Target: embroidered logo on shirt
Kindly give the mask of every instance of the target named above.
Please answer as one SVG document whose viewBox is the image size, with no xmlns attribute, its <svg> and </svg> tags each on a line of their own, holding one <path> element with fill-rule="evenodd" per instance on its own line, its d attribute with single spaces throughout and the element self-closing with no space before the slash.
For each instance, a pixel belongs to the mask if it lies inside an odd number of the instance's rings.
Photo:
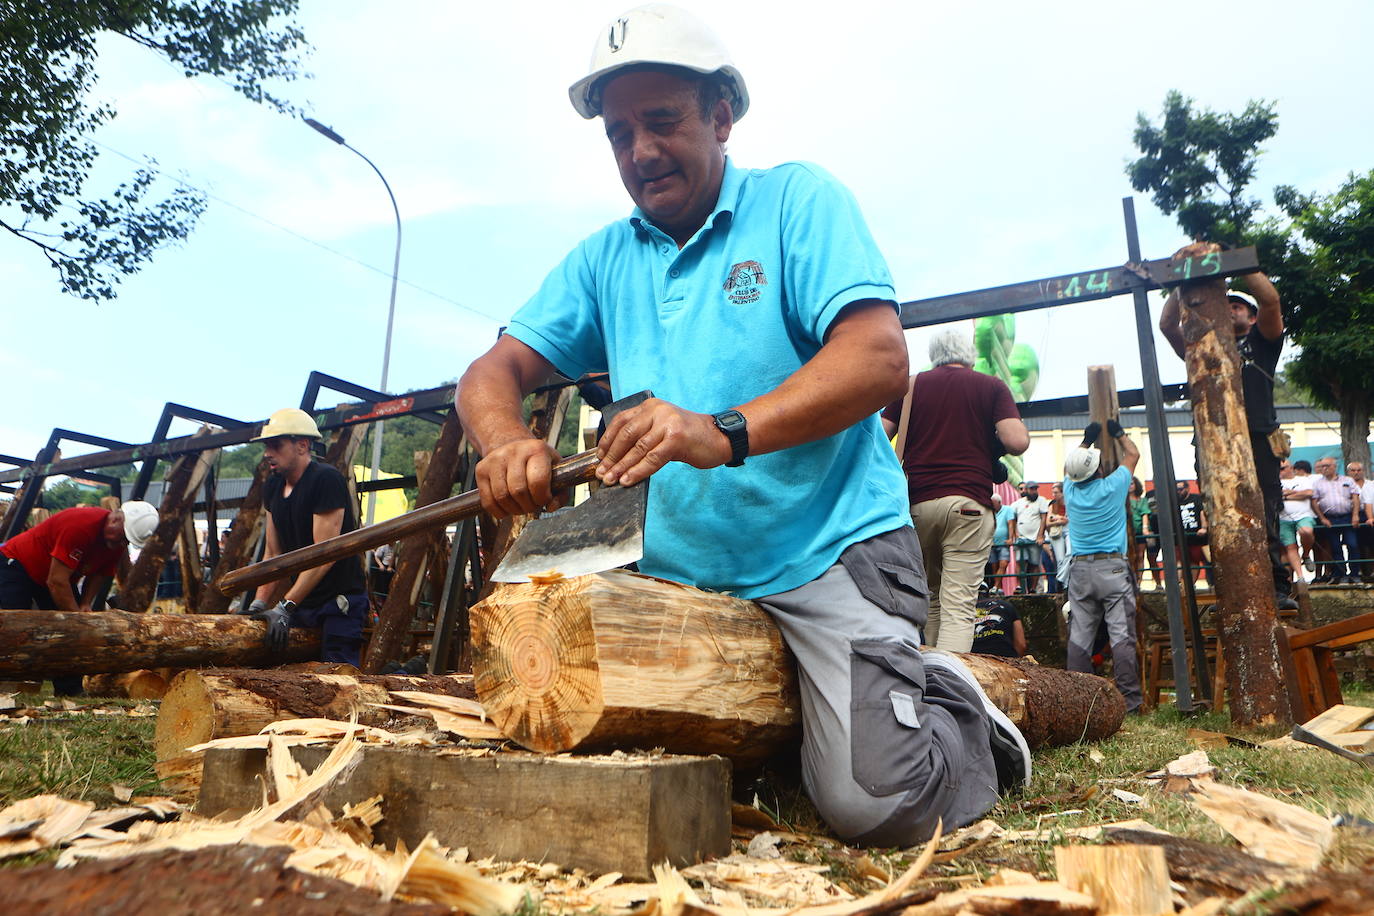
<svg viewBox="0 0 1374 916">
<path fill-rule="evenodd" d="M 767 279 L 762 265 L 758 261 L 751 260 L 737 263 L 732 266 L 723 287 L 732 303 L 740 305 L 758 301 L 762 294 L 761 287 L 767 285 Z"/>
</svg>

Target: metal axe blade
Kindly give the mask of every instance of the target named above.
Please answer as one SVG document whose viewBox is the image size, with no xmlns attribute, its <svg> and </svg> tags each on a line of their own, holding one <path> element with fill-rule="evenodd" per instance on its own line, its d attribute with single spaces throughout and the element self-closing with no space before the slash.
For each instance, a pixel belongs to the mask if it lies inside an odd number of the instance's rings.
<svg viewBox="0 0 1374 916">
<path fill-rule="evenodd" d="M 526 582 L 534 575 L 558 573 L 567 578 L 608 570 L 634 562 L 643 557 L 643 538 L 649 480 L 630 486 L 602 486 L 580 505 L 562 509 L 529 521 L 490 578 L 500 582 Z M 602 415 L 609 421 L 619 412 L 638 405 L 652 396 L 647 390 L 606 405 Z"/>
</svg>

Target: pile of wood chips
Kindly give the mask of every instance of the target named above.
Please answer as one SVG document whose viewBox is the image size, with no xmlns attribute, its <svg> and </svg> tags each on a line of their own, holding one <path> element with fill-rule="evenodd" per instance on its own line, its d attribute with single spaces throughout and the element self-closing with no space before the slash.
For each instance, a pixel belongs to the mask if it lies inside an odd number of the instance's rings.
<svg viewBox="0 0 1374 916">
<path fill-rule="evenodd" d="M 142 799 L 129 806 L 97 813 L 92 805 L 43 796 L 0 810 L 0 855 L 65 845 L 59 866 L 152 853 L 167 855 L 224 846 L 289 847 L 285 866 L 315 876 L 337 879 L 377 894 L 380 900 L 436 904 L 483 916 L 508 913 L 534 902 L 551 914 L 589 911 L 646 916 L 956 916 L 960 914 L 1218 914 L 1274 897 L 1274 888 L 1287 888 L 1281 901 L 1321 903 L 1312 913 L 1363 913 L 1365 876 L 1318 870 L 1336 831 L 1326 818 L 1272 797 L 1217 782 L 1205 749 L 1183 756 L 1149 776 L 1154 791 L 1181 794 L 1238 841 L 1242 850 L 1175 837 L 1141 819 L 1087 827 L 1057 827 L 1057 810 L 1033 830 L 1007 831 L 989 819 L 928 842 L 902 874 L 894 876 L 866 853 L 848 849 L 832 839 L 788 832 L 755 807 L 735 806 L 736 854 L 679 870 L 661 865 L 652 882 L 626 883 L 619 874 L 593 875 L 553 863 L 472 861 L 466 849 L 445 849 L 429 836 L 413 850 L 375 846 L 372 829 L 384 816 L 385 801 L 380 795 L 332 814 L 318 801 L 326 789 L 358 764 L 362 744 L 433 746 L 438 753 L 490 754 L 494 744 L 480 739 L 487 724 L 472 702 L 420 693 L 402 699 L 427 712 L 439 728 L 399 732 L 318 718 L 276 721 L 256 736 L 220 739 L 199 747 L 264 747 L 269 754 L 262 806 L 230 821 L 199 818 L 167 799 Z M 950 863 L 973 852 L 1043 843 L 1053 845 L 1056 882 L 1007 867 L 987 877 L 926 874 L 932 865 Z M 291 758 L 291 745 L 333 742 L 329 757 L 310 774 Z M 791 861 L 790 855 L 805 849 L 845 861 L 853 880 L 839 882 L 828 865 Z M 1117 789 L 1121 801 L 1147 807 L 1147 798 Z M 1337 892 L 1353 896 L 1355 909 L 1342 909 L 1334 903 Z M 1108 845 L 1063 845 L 1066 838 Z M 467 744 L 447 736 L 468 734 Z"/>
</svg>

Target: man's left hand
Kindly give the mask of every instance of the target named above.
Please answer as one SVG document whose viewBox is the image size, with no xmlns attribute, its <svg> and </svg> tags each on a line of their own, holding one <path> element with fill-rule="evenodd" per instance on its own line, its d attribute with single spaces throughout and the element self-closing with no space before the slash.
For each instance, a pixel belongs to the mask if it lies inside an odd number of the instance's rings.
<svg viewBox="0 0 1374 916">
<path fill-rule="evenodd" d="M 1100 436 L 1102 429 L 1101 423 L 1094 421 L 1088 424 L 1084 429 L 1082 443 L 1083 447 L 1091 446 Z"/>
<path fill-rule="evenodd" d="M 603 483 L 629 486 L 647 478 L 671 461 L 680 461 L 700 469 L 714 468 L 726 464 L 732 455 L 729 439 L 716 427 L 712 415 L 687 411 L 661 399 L 651 398 L 642 404 L 617 415 L 608 427 L 598 447 L 601 461 L 596 474 Z"/>
</svg>

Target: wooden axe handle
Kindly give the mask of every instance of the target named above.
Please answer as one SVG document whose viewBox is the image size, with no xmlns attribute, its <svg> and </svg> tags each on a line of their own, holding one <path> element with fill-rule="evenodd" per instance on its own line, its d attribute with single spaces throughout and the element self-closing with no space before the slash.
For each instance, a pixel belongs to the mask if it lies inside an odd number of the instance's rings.
<svg viewBox="0 0 1374 916">
<path fill-rule="evenodd" d="M 428 505 L 388 520 L 358 529 L 227 573 L 215 584 L 223 594 L 233 594 L 312 568 L 328 564 L 416 533 L 443 527 L 450 523 L 476 515 L 482 509 L 478 490 L 472 490 Z M 557 490 L 591 480 L 599 463 L 596 450 L 592 449 L 578 454 L 559 463 L 553 468 L 552 485 Z"/>
</svg>

